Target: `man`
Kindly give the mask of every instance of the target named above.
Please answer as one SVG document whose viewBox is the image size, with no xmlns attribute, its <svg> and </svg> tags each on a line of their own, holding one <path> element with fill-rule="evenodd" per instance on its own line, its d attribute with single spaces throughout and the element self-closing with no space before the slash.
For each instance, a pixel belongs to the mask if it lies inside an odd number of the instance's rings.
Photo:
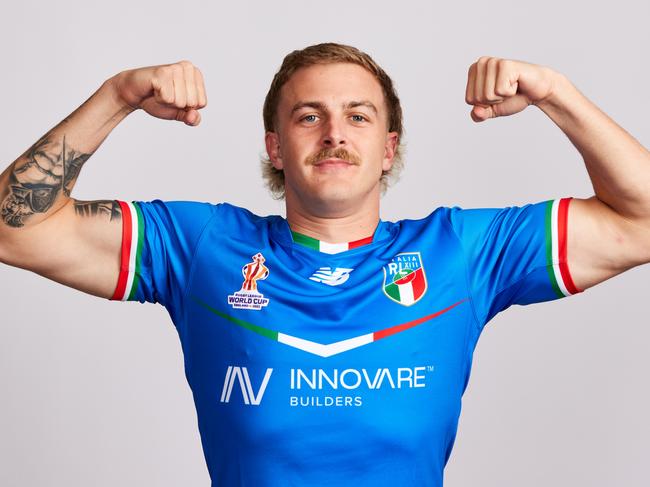
<svg viewBox="0 0 650 487">
<path fill-rule="evenodd" d="M 392 223 L 379 220 L 379 199 L 389 179 L 400 165 L 401 108 L 390 78 L 369 56 L 349 46 L 322 44 L 289 54 L 273 81 L 263 108 L 268 159 L 262 163 L 270 189 L 286 198 L 286 217 L 260 217 L 233 205 L 186 202 L 77 201 L 69 196 L 82 165 L 121 120 L 137 108 L 157 117 L 197 125 L 207 101 L 201 72 L 189 62 L 125 71 L 106 81 L 93 96 L 19 158 L 0 176 L 0 259 L 91 294 L 112 299 L 159 302 L 168 309 L 182 342 L 188 380 L 194 395 L 205 456 L 214 485 L 442 485 L 443 470 L 454 442 L 462 394 L 468 382 L 473 350 L 482 329 L 495 314 L 513 304 L 526 304 L 574 294 L 632 267 L 650 261 L 650 153 L 579 93 L 564 76 L 544 66 L 483 56 L 470 67 L 466 95 L 475 122 L 516 113 L 533 104 L 542 110 L 564 131 L 583 156 L 596 193 L 589 200 L 565 199 L 503 209 L 439 208 L 422 220 Z"/>
</svg>

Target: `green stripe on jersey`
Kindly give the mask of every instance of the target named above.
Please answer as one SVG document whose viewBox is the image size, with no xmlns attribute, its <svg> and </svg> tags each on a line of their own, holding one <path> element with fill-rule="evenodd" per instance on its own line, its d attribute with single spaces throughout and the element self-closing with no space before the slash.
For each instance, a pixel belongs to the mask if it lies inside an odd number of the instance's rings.
<svg viewBox="0 0 650 487">
<path fill-rule="evenodd" d="M 292 237 L 294 242 L 312 249 L 316 250 L 320 250 L 320 241 L 316 239 L 299 233 L 291 230 Z"/>
<path fill-rule="evenodd" d="M 144 236 L 144 227 L 142 211 L 137 203 L 133 201 L 133 205 L 136 211 L 136 215 L 132 215 L 132 218 L 137 218 L 137 226 L 138 230 L 137 235 L 137 246 L 135 264 L 135 273 L 131 290 L 127 299 L 132 301 L 135 297 L 141 273 L 141 259 Z M 136 238 L 135 234 L 132 238 Z"/>
<path fill-rule="evenodd" d="M 553 256 L 553 238 L 554 226 L 557 226 L 557 222 L 553 222 L 553 210 L 554 200 L 549 200 L 546 205 L 545 214 L 545 232 L 546 254 L 546 259 L 547 269 L 552 288 L 558 298 L 561 298 L 565 296 L 558 285 L 555 270 Z"/>
</svg>

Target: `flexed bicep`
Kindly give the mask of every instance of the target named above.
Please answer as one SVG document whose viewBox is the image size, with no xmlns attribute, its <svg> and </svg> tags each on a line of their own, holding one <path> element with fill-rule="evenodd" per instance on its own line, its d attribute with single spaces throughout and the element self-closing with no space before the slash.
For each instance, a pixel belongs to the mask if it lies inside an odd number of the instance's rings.
<svg viewBox="0 0 650 487">
<path fill-rule="evenodd" d="M 650 226 L 623 217 L 595 196 L 588 199 L 572 199 L 568 208 L 567 223 L 567 262 L 576 285 L 579 289 L 586 289 L 617 275 L 631 268 L 650 261 Z"/>
</svg>

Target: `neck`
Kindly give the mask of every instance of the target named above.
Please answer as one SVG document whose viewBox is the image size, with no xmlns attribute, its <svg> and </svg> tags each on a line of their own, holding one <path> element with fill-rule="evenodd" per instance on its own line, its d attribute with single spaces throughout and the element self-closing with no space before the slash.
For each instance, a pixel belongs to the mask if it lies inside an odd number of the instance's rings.
<svg viewBox="0 0 650 487">
<path fill-rule="evenodd" d="M 292 231 L 329 243 L 339 243 L 359 240 L 373 235 L 379 222 L 379 199 L 376 200 L 376 204 L 352 211 L 340 211 L 334 214 L 317 214 L 307 211 L 299 205 L 293 204 L 287 197 L 286 207 L 287 220 Z"/>
</svg>

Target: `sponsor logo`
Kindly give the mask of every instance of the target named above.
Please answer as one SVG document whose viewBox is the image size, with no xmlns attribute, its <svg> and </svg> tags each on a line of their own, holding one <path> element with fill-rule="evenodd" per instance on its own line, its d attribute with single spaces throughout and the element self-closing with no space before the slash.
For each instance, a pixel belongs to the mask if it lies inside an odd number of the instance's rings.
<svg viewBox="0 0 650 487">
<path fill-rule="evenodd" d="M 372 391 L 384 389 L 403 390 L 426 388 L 429 375 L 435 372 L 435 365 L 425 365 L 421 366 L 368 368 L 340 368 L 329 369 L 315 368 L 311 369 L 291 368 L 288 377 L 281 382 L 288 385 L 287 394 L 289 407 L 356 407 L 363 406 L 364 394 L 373 394 Z M 220 403 L 230 403 L 233 389 L 237 388 L 245 405 L 260 406 L 273 371 L 272 367 L 267 369 L 256 391 L 254 390 L 247 367 L 229 365 L 226 371 L 221 394 Z"/>
<path fill-rule="evenodd" d="M 423 366 L 417 367 L 399 367 L 393 370 L 389 368 L 381 368 L 370 370 L 365 368 L 359 369 L 352 368 L 327 370 L 321 369 L 312 369 L 308 370 L 298 369 L 291 369 L 290 376 L 291 389 L 309 389 L 313 390 L 332 389 L 343 389 L 352 390 L 360 388 L 374 389 L 389 388 L 393 389 L 412 388 L 420 388 L 425 387 L 425 372 L 427 368 Z"/>
<path fill-rule="evenodd" d="M 265 375 L 256 393 L 254 392 L 248 372 L 247 367 L 229 366 L 226 372 L 220 402 L 225 403 L 229 403 L 231 398 L 231 394 L 236 381 L 237 382 L 245 405 L 260 405 L 273 370 L 272 368 L 267 368 Z"/>
<path fill-rule="evenodd" d="M 396 255 L 390 262 L 383 266 L 384 279 L 383 286 L 383 291 L 386 296 L 393 301 L 405 306 L 411 306 L 420 300 L 426 292 L 427 288 L 427 282 L 420 252 L 405 252 Z"/>
<path fill-rule="evenodd" d="M 228 296 L 228 304 L 236 309 L 247 309 L 258 310 L 268 305 L 269 299 L 259 292 L 257 281 L 266 279 L 269 274 L 269 269 L 264 265 L 265 259 L 259 252 L 252 257 L 252 262 L 247 264 L 242 267 L 242 273 L 244 280 L 241 289 L 233 294 Z"/>
<path fill-rule="evenodd" d="M 376 394 L 372 391 L 383 389 L 401 390 L 423 388 L 427 387 L 427 375 L 434 372 L 435 366 L 425 366 L 367 369 L 368 368 L 322 369 L 302 369 L 298 368 L 290 370 L 290 386 L 289 407 L 363 407 L 365 395 Z M 402 394 L 407 392 L 398 392 Z"/>
<path fill-rule="evenodd" d="M 313 281 L 325 284 L 331 286 L 337 286 L 346 282 L 349 278 L 351 272 L 355 269 L 347 268 L 336 268 L 333 270 L 329 267 L 322 267 L 315 271 L 309 279 Z"/>
</svg>

